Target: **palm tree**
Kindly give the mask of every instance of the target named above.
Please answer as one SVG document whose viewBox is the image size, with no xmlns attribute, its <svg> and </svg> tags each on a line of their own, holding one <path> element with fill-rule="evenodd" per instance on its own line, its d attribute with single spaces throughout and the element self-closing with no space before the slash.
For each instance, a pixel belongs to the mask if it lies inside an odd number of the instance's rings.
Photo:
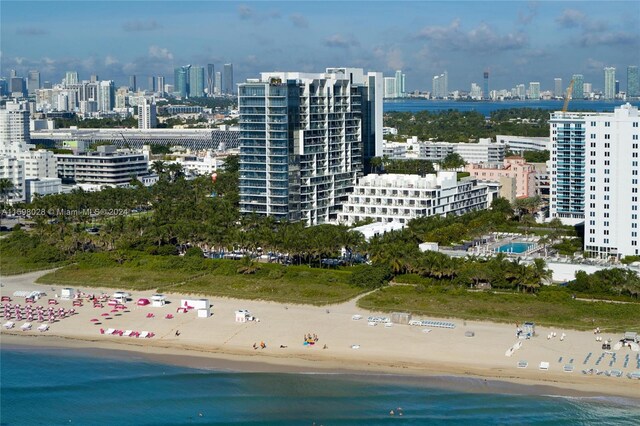
<svg viewBox="0 0 640 426">
<path fill-rule="evenodd" d="M 7 202 L 11 194 L 15 193 L 15 187 L 11 179 L 5 178 L 1 178 L 0 181 L 0 194 L 2 197 L 3 204 Z"/>
<path fill-rule="evenodd" d="M 161 160 L 157 160 L 152 163 L 150 169 L 153 171 L 160 176 L 161 176 L 165 173 L 166 169 L 166 162 Z"/>
</svg>

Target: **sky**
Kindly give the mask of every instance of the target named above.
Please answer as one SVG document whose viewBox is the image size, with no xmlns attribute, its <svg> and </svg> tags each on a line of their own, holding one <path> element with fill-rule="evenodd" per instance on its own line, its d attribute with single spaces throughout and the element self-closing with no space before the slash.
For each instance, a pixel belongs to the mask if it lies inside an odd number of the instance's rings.
<svg viewBox="0 0 640 426">
<path fill-rule="evenodd" d="M 117 85 L 128 84 L 128 75 L 137 74 L 139 87 L 146 87 L 148 75 L 164 75 L 167 83 L 173 83 L 173 68 L 187 64 L 206 66 L 210 62 L 221 72 L 223 63 L 233 63 L 235 83 L 268 71 L 322 72 L 325 68 L 339 66 L 360 67 L 390 76 L 399 68 L 405 73 L 407 91 L 430 91 L 433 75 L 448 71 L 449 89 L 469 90 L 472 82 L 481 84 L 484 70 L 490 72 L 490 89 L 511 88 L 518 84 L 540 81 L 542 90 L 553 90 L 553 78 L 560 77 L 567 86 L 572 74 L 579 73 L 598 90 L 604 87 L 603 66 L 614 66 L 623 91 L 626 87 L 627 65 L 640 65 L 640 1 L 621 1 L 353 1 L 151 1 L 135 0 L 93 1 L 89 0 L 61 1 L 0 0 L 0 75 L 5 76 L 14 68 L 21 77 L 33 69 L 41 71 L 41 81 L 60 82 L 67 70 L 77 71 L 81 80 L 97 73 L 101 79 L 114 79 Z"/>
</svg>

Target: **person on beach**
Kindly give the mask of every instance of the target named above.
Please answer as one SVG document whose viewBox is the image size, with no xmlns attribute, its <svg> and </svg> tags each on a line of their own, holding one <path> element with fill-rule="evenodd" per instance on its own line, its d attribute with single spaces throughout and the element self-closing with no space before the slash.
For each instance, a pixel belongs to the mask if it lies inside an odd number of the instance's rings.
<svg viewBox="0 0 640 426">
<path fill-rule="evenodd" d="M 180 331 L 178 330 L 176 330 L 175 334 L 176 338 L 178 336 L 180 336 Z"/>
<path fill-rule="evenodd" d="M 266 345 L 262 340 L 260 345 L 261 349 L 265 349 L 266 347 Z"/>
<path fill-rule="evenodd" d="M 254 341 L 253 348 L 255 350 L 257 350 L 258 347 L 256 343 Z"/>
</svg>

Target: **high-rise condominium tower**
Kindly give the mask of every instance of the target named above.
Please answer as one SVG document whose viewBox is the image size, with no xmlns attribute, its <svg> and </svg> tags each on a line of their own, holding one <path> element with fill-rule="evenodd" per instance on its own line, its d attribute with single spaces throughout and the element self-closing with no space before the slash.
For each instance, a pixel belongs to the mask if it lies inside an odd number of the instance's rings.
<svg viewBox="0 0 640 426">
<path fill-rule="evenodd" d="M 539 100 L 540 98 L 540 83 L 538 82 L 530 82 L 529 85 L 529 98 L 533 100 Z"/>
<path fill-rule="evenodd" d="M 74 84 L 78 84 L 79 80 L 78 77 L 78 73 L 75 71 L 67 71 L 65 77 L 65 85 L 69 86 L 70 85 Z"/>
<path fill-rule="evenodd" d="M 208 64 L 207 67 L 207 95 L 210 97 L 214 95 L 215 89 L 215 68 L 214 64 Z"/>
<path fill-rule="evenodd" d="M 204 97 L 205 78 L 204 67 L 195 66 L 190 69 L 189 74 L 189 84 L 188 97 Z"/>
<path fill-rule="evenodd" d="M 165 90 L 165 81 L 164 76 L 157 76 L 156 78 L 157 92 L 163 94 Z"/>
<path fill-rule="evenodd" d="M 614 99 L 616 94 L 615 89 L 615 67 L 604 67 L 604 99 L 609 100 Z"/>
<path fill-rule="evenodd" d="M 181 67 L 175 68 L 174 73 L 174 92 L 183 98 L 189 96 L 189 71 L 192 65 L 186 65 Z"/>
<path fill-rule="evenodd" d="M 262 73 L 260 79 L 250 79 L 239 85 L 240 135 L 240 212 L 273 216 L 278 220 L 303 221 L 308 225 L 323 223 L 335 218 L 368 160 L 382 153 L 382 73 L 364 73 L 362 69 L 342 68 L 328 68 L 325 73 L 274 72 Z"/>
<path fill-rule="evenodd" d="M 635 98 L 636 97 L 640 97 L 640 76 L 638 72 L 638 66 L 627 66 L 627 96 Z"/>
<path fill-rule="evenodd" d="M 581 74 L 574 74 L 572 78 L 573 78 L 573 82 L 572 99 L 584 99 L 584 90 L 583 92 L 584 76 Z"/>
<path fill-rule="evenodd" d="M 486 71 L 483 74 L 483 97 L 486 101 L 490 98 L 489 87 L 489 73 L 490 72 Z"/>
<path fill-rule="evenodd" d="M 221 72 L 215 72 L 215 76 L 214 93 L 219 95 L 222 94 L 222 77 Z"/>
<path fill-rule="evenodd" d="M 27 81 L 27 88 L 29 96 L 35 95 L 35 91 L 39 89 L 40 87 L 40 75 L 39 71 L 35 70 L 31 70 L 33 71 L 29 71 Z"/>
<path fill-rule="evenodd" d="M 129 76 L 129 87 L 130 91 L 135 92 L 137 91 L 137 79 L 136 75 L 133 75 Z"/>
<path fill-rule="evenodd" d="M 554 81 L 554 96 L 559 97 L 563 97 L 564 95 L 564 89 L 562 86 L 562 79 L 560 78 L 555 78 Z"/>
<path fill-rule="evenodd" d="M 233 73 L 233 64 L 229 63 L 224 65 L 224 94 L 234 95 L 235 91 Z"/>
<path fill-rule="evenodd" d="M 155 101 L 149 101 L 145 97 L 138 105 L 138 129 L 148 129 L 155 128 L 157 124 L 156 115 L 157 114 Z"/>
</svg>

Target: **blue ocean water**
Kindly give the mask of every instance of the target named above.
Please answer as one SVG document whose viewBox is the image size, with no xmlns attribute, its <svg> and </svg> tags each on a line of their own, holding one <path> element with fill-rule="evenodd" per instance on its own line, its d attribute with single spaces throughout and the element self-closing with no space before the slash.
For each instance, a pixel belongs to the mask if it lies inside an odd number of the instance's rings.
<svg viewBox="0 0 640 426">
<path fill-rule="evenodd" d="M 552 110 L 557 111 L 562 109 L 564 102 L 559 100 L 547 100 L 533 101 L 529 100 L 521 101 L 516 100 L 510 101 L 482 102 L 415 99 L 403 99 L 399 100 L 384 100 L 384 112 L 398 111 L 405 112 L 416 112 L 425 110 L 431 112 L 447 111 L 451 109 L 461 111 L 476 111 L 488 117 L 493 111 L 512 108 L 534 108 Z M 621 105 L 626 102 L 620 101 L 594 101 L 572 100 L 569 105 L 569 111 L 613 112 L 615 107 Z M 640 106 L 640 102 L 634 100 L 631 104 L 636 106 Z"/>
<path fill-rule="evenodd" d="M 110 356 L 99 356 L 65 349 L 31 348 L 4 348 L 0 351 L 1 371 L 0 419 L 2 425 L 184 425 L 188 424 L 275 425 L 403 425 L 446 424 L 481 425 L 545 424 L 562 425 L 595 424 L 640 425 L 640 409 L 633 401 L 616 398 L 573 398 L 464 392 L 415 382 L 409 384 L 395 376 L 378 380 L 370 376 L 357 376 L 338 374 L 317 374 L 247 373 L 194 369 Z M 402 407 L 403 417 L 398 416 L 397 407 Z M 395 417 L 388 414 L 391 409 L 397 410 Z"/>
</svg>

